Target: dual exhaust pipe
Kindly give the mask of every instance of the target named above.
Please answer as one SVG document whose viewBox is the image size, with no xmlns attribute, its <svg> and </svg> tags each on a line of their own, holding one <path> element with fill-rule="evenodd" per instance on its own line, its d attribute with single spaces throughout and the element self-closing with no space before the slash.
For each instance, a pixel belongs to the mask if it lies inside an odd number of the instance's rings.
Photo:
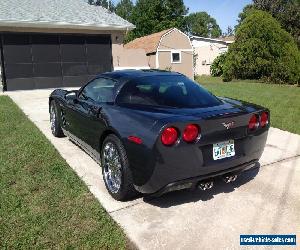
<svg viewBox="0 0 300 250">
<path fill-rule="evenodd" d="M 204 191 L 211 189 L 214 185 L 214 183 L 212 179 L 208 179 L 210 180 L 206 180 L 199 182 L 198 187 L 200 189 Z M 229 183 L 236 181 L 237 177 L 237 175 L 235 174 L 227 174 L 222 176 L 223 181 L 228 184 Z"/>
<path fill-rule="evenodd" d="M 229 183 L 233 182 L 237 179 L 237 175 L 228 174 L 223 176 L 222 177 L 225 183 Z"/>
<path fill-rule="evenodd" d="M 211 189 L 213 187 L 214 183 L 211 179 L 210 181 L 203 181 L 198 184 L 198 188 L 204 191 Z"/>
</svg>

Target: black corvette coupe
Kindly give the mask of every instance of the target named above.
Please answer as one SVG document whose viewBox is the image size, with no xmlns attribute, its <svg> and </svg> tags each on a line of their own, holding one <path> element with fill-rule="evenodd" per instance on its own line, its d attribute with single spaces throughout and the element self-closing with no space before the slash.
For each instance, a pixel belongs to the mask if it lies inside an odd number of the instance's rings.
<svg viewBox="0 0 300 250">
<path fill-rule="evenodd" d="M 104 182 L 109 193 L 117 200 L 124 200 L 133 196 L 138 192 L 157 195 L 174 190 L 198 187 L 203 190 L 211 188 L 215 177 L 221 176 L 227 183 L 235 180 L 239 173 L 255 166 L 262 154 L 266 142 L 269 126 L 269 110 L 256 105 L 227 98 L 217 97 L 213 95 L 200 86 L 181 74 L 154 70 L 128 70 L 101 74 L 78 90 L 70 91 L 59 89 L 53 91 L 49 98 L 49 106 L 51 129 L 54 136 L 61 137 L 65 135 L 79 145 L 97 161 L 101 164 Z"/>
</svg>

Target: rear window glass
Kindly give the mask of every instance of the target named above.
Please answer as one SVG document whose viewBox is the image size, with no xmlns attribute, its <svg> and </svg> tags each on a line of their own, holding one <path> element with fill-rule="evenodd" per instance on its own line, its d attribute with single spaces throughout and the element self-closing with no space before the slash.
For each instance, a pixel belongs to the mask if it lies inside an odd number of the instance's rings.
<svg viewBox="0 0 300 250">
<path fill-rule="evenodd" d="M 161 106 L 165 107 L 182 108 L 208 107 L 213 106 L 220 105 L 221 101 L 216 97 L 206 90 L 186 77 L 182 76 L 148 76 L 146 77 L 142 77 L 126 83 L 122 88 L 117 98 L 117 102 L 121 104 L 146 105 L 151 106 Z"/>
</svg>

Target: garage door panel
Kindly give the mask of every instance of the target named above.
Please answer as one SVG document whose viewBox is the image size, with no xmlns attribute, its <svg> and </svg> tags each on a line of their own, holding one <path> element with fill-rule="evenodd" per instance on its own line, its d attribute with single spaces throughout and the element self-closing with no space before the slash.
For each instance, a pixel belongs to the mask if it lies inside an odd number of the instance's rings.
<svg viewBox="0 0 300 250">
<path fill-rule="evenodd" d="M 87 64 L 85 63 L 62 63 L 62 71 L 64 76 L 74 76 L 87 75 L 88 73 L 87 68 Z"/>
<path fill-rule="evenodd" d="M 35 86 L 35 88 L 57 88 L 63 86 L 62 77 L 34 77 L 33 79 Z"/>
<path fill-rule="evenodd" d="M 3 51 L 4 57 L 7 58 L 6 63 L 30 63 L 32 62 L 31 49 L 29 45 L 21 45 L 17 46 L 9 45 L 7 47 L 6 45 Z"/>
<path fill-rule="evenodd" d="M 5 73 L 6 79 L 23 78 L 29 78 L 33 77 L 33 68 L 32 64 L 5 64 Z"/>
<path fill-rule="evenodd" d="M 97 35 L 95 36 L 87 36 L 86 39 L 86 43 L 87 45 L 92 44 L 90 45 L 97 44 L 110 45 L 110 36 L 108 35 L 101 35 L 97 36 Z"/>
<path fill-rule="evenodd" d="M 97 75 L 87 75 L 87 82 L 88 82 L 94 79 Z"/>
<path fill-rule="evenodd" d="M 37 77 L 62 77 L 61 63 L 43 63 L 35 64 L 37 63 L 33 64 L 34 72 L 34 76 Z"/>
<path fill-rule="evenodd" d="M 60 41 L 61 43 L 60 50 L 61 48 L 61 58 L 63 62 L 86 62 L 85 42 L 85 40 L 83 37 L 71 36 L 62 36 Z"/>
<path fill-rule="evenodd" d="M 105 36 L 103 37 L 99 36 L 101 37 L 88 37 L 86 40 L 86 41 L 87 61 L 90 63 L 99 63 L 99 61 L 105 58 L 106 60 L 104 61 L 107 61 L 107 59 L 111 60 L 111 49 L 110 38 Z"/>
<path fill-rule="evenodd" d="M 88 70 L 88 74 L 91 75 L 95 75 L 99 74 L 103 72 L 111 71 L 110 65 L 101 64 L 93 65 L 90 64 L 87 66 Z"/>
<path fill-rule="evenodd" d="M 59 62 L 61 61 L 60 50 L 59 41 L 59 37 L 56 35 L 42 35 L 44 36 L 38 35 L 33 35 L 32 38 L 32 56 L 33 62 L 39 63 L 52 62 Z"/>
<path fill-rule="evenodd" d="M 87 47 L 87 61 L 90 63 L 98 63 L 102 61 L 102 60 L 105 61 L 106 64 L 109 58 L 109 61 L 111 61 L 111 52 L 109 46 L 99 46 L 96 45 Z"/>
<path fill-rule="evenodd" d="M 30 37 L 23 35 L 5 34 L 3 37 L 3 52 L 6 64 L 7 63 L 29 63 L 32 61 L 31 52 Z"/>
<path fill-rule="evenodd" d="M 61 58 L 62 62 L 85 62 L 86 60 L 85 51 L 85 47 L 82 45 L 61 45 Z"/>
<path fill-rule="evenodd" d="M 6 79 L 7 90 L 43 88 L 53 88 L 63 86 L 81 86 L 94 77 L 99 74 L 107 71 L 111 71 L 112 67 L 112 59 L 110 35 L 83 35 L 43 34 L 39 33 L 33 34 L 26 33 L 20 34 L 7 34 L 2 34 L 3 40 L 4 67 Z"/>
<path fill-rule="evenodd" d="M 8 91 L 15 90 L 28 90 L 33 89 L 35 88 L 35 84 L 32 78 L 14 78 L 16 79 L 11 79 L 9 80 L 9 84 L 7 84 L 7 89 Z"/>
<path fill-rule="evenodd" d="M 87 83 L 88 82 L 88 78 L 85 74 L 85 76 L 64 76 L 63 79 L 63 86 L 66 87 L 78 86 L 80 87 Z"/>
</svg>

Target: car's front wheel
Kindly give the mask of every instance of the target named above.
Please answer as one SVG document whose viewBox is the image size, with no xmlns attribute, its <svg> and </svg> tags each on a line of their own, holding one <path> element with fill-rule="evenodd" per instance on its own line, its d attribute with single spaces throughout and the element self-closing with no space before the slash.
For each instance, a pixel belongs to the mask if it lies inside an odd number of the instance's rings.
<svg viewBox="0 0 300 250">
<path fill-rule="evenodd" d="M 119 200 L 127 200 L 134 197 L 138 192 L 134 189 L 131 172 L 130 170 L 126 152 L 124 147 L 122 143 L 118 137 L 110 133 L 104 140 L 101 152 L 101 161 L 103 178 L 107 189 L 110 194 L 114 199 Z"/>
<path fill-rule="evenodd" d="M 50 115 L 50 120 L 51 130 L 52 134 L 56 137 L 63 137 L 64 135 L 64 134 L 61 127 L 58 116 L 58 109 L 55 101 L 53 99 L 50 104 L 50 111 L 49 109 Z"/>
</svg>

